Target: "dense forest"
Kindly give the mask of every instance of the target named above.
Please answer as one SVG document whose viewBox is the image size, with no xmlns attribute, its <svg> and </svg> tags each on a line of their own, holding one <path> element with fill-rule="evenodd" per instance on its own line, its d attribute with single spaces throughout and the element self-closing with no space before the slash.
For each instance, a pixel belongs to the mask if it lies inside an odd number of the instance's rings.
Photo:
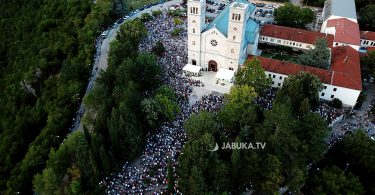
<svg viewBox="0 0 375 195">
<path fill-rule="evenodd" d="M 126 11 L 123 1 L 103 0 L 97 0 L 95 4 L 90 0 L 17 0 L 13 1 L 0 1 L 0 36 L 1 40 L 0 47 L 0 165 L 0 194 L 13 194 L 17 192 L 30 195 L 32 187 L 32 180 L 35 174 L 43 170 L 51 150 L 57 147 L 65 137 L 72 122 L 71 120 L 82 98 L 89 74 L 95 50 L 95 40 L 103 29 Z"/>
</svg>

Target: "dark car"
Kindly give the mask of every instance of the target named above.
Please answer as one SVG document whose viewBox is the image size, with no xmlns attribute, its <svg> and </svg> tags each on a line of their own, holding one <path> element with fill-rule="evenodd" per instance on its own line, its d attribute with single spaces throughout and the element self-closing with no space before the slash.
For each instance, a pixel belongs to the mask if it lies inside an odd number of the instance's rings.
<svg viewBox="0 0 375 195">
<path fill-rule="evenodd" d="M 256 6 L 259 7 L 264 7 L 266 5 L 263 3 L 257 3 Z"/>
</svg>

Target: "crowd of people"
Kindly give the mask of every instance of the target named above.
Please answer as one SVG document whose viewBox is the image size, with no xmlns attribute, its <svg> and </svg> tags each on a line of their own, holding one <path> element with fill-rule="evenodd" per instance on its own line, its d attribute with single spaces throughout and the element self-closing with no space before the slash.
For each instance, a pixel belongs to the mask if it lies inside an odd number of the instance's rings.
<svg viewBox="0 0 375 195">
<path fill-rule="evenodd" d="M 216 112 L 220 110 L 223 104 L 223 102 L 224 96 L 220 94 L 211 94 L 207 95 L 203 95 L 201 100 L 196 101 L 196 102 L 192 107 L 192 111 L 193 113 L 197 113 L 201 111 Z"/>
<path fill-rule="evenodd" d="M 123 168 L 121 172 L 112 176 L 107 183 L 107 194 L 142 194 L 146 193 L 157 194 L 166 194 L 167 178 L 167 168 L 168 160 L 170 160 L 174 170 L 178 163 L 177 159 L 186 139 L 186 134 L 183 127 L 183 123 L 187 117 L 191 114 L 191 109 L 188 103 L 189 96 L 192 92 L 192 86 L 201 86 L 201 83 L 181 75 L 184 64 L 187 60 L 187 47 L 186 43 L 187 35 L 186 31 L 181 32 L 179 36 L 172 37 L 171 34 L 174 28 L 186 28 L 187 22 L 184 20 L 183 24 L 175 25 L 172 17 L 165 12 L 161 15 L 154 19 L 145 23 L 148 30 L 148 37 L 140 43 L 139 50 L 142 52 L 150 52 L 157 41 L 161 41 L 165 48 L 165 53 L 157 59 L 158 63 L 164 71 L 164 75 L 162 77 L 162 81 L 174 89 L 178 97 L 178 102 L 181 112 L 177 116 L 173 122 L 168 122 L 161 126 L 157 133 L 148 135 L 147 138 L 147 144 L 141 157 L 132 164 L 127 164 Z M 179 194 L 177 187 L 179 182 L 175 181 L 175 192 Z M 175 178 L 177 177 L 174 171 Z"/>
<path fill-rule="evenodd" d="M 361 129 L 365 130 L 368 135 L 369 135 L 371 139 L 375 140 L 375 122 L 374 113 L 372 113 L 373 109 L 375 105 L 375 100 L 374 100 L 367 106 L 360 110 L 353 110 L 339 121 L 335 124 L 333 126 L 333 131 L 330 138 L 329 142 L 329 146 L 331 146 L 338 141 L 342 139 L 344 135 L 350 134 L 359 129 Z"/>
<path fill-rule="evenodd" d="M 269 87 L 263 95 L 259 96 L 256 98 L 254 103 L 264 109 L 269 110 L 272 108 L 272 105 L 276 97 L 277 88 Z"/>
</svg>

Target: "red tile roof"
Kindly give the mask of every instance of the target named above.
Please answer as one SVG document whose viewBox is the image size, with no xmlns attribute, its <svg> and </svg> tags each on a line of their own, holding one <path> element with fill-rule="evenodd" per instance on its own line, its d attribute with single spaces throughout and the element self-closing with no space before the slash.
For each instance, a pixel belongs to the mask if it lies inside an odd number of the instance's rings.
<svg viewBox="0 0 375 195">
<path fill-rule="evenodd" d="M 295 74 L 301 71 L 308 72 L 318 76 L 322 82 L 328 84 L 346 88 L 358 90 L 362 90 L 361 76 L 360 63 L 359 53 L 355 50 L 349 46 L 343 47 L 337 47 L 333 48 L 332 55 L 332 62 L 331 67 L 329 70 L 301 65 L 289 62 L 283 61 L 267 58 L 261 57 L 257 57 L 261 62 L 262 66 L 266 71 L 273 72 L 285 75 Z M 249 55 L 247 59 L 251 59 L 254 57 Z"/>
<path fill-rule="evenodd" d="M 367 52 L 374 51 L 375 51 L 375 47 L 367 47 Z"/>
<path fill-rule="evenodd" d="M 335 27 L 336 31 L 334 39 L 335 42 L 344 43 L 355 45 L 360 45 L 360 38 L 359 25 L 356 23 L 352 21 L 345 18 L 338 18 L 340 19 L 336 19 L 328 20 L 327 25 L 327 27 Z"/>
<path fill-rule="evenodd" d="M 361 72 L 360 63 L 360 57 L 358 52 L 349 46 L 344 47 L 335 47 L 332 52 L 331 62 L 331 69 L 333 78 L 331 84 L 336 86 L 340 86 L 352 89 L 362 90 Z"/>
<path fill-rule="evenodd" d="M 299 42 L 304 43 L 313 44 L 316 40 L 318 38 L 327 38 L 327 43 L 329 47 L 332 47 L 333 43 L 333 36 L 328 34 L 327 37 L 325 34 L 318 32 L 309 31 L 300 29 L 281 26 L 275 25 L 267 24 L 262 27 L 260 34 L 262 36 L 272 37 L 282 39 Z"/>
<path fill-rule="evenodd" d="M 363 39 L 367 40 L 371 40 L 375 41 L 375 32 L 369 31 L 361 31 L 360 34 L 361 32 L 360 38 Z"/>
</svg>

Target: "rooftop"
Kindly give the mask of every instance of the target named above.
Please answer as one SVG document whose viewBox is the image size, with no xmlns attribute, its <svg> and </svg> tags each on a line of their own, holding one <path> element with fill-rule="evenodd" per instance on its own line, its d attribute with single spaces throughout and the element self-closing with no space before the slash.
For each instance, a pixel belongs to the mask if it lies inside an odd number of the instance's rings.
<svg viewBox="0 0 375 195">
<path fill-rule="evenodd" d="M 344 43 L 355 45 L 360 45 L 360 38 L 359 25 L 356 23 L 352 21 L 345 18 L 338 18 L 340 19 L 336 19 L 328 20 L 327 25 L 327 27 L 335 27 L 336 31 L 334 39 L 335 42 Z"/>
<path fill-rule="evenodd" d="M 355 0 L 328 0 L 325 5 L 326 5 L 326 7 L 330 13 L 330 15 L 338 16 L 346 18 L 351 18 L 349 19 L 357 20 L 357 17 L 355 4 Z"/>
<path fill-rule="evenodd" d="M 375 32 L 369 31 L 361 31 L 360 34 L 360 38 L 363 39 L 367 40 L 371 40 L 375 41 Z"/>
<path fill-rule="evenodd" d="M 257 57 L 261 62 L 262 66 L 266 71 L 273 72 L 285 75 L 295 74 L 301 71 L 309 72 L 319 77 L 323 83 L 346 88 L 357 90 L 362 90 L 361 76 L 360 63 L 359 53 L 355 50 L 349 46 L 343 47 L 337 47 L 333 48 L 332 55 L 332 60 L 331 69 L 329 70 L 306 66 L 289 62 L 283 61 L 267 58 L 261 57 Z M 254 57 L 249 55 L 248 59 L 252 59 Z"/>
<path fill-rule="evenodd" d="M 328 46 L 328 47 L 332 47 L 333 45 L 333 39 L 334 39 L 333 35 L 325 34 L 318 32 L 309 31 L 301 29 L 287 27 L 275 25 L 267 24 L 263 26 L 261 30 L 260 35 L 264 36 L 277 38 L 286 40 L 293 41 L 310 44 L 314 44 L 317 38 L 326 38 Z"/>
</svg>

